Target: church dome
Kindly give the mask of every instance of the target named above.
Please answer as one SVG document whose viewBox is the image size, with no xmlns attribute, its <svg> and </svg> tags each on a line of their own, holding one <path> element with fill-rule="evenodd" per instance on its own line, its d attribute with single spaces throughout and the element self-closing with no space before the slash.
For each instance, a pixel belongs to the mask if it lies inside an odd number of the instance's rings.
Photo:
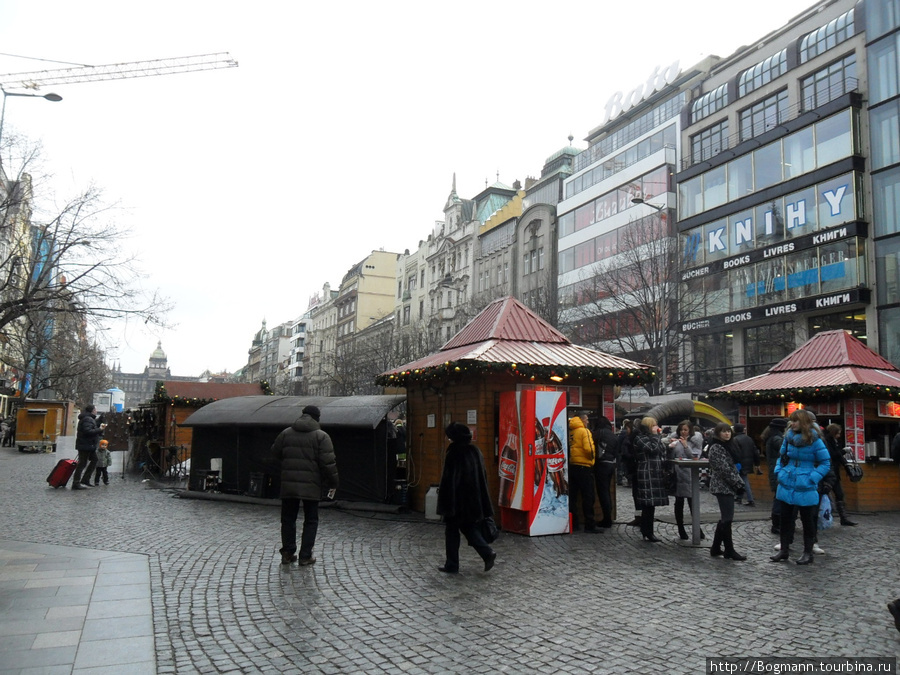
<svg viewBox="0 0 900 675">
<path fill-rule="evenodd" d="M 157 347 L 151 355 L 150 358 L 152 360 L 167 360 L 167 356 L 161 347 L 161 341 L 159 341 Z"/>
</svg>

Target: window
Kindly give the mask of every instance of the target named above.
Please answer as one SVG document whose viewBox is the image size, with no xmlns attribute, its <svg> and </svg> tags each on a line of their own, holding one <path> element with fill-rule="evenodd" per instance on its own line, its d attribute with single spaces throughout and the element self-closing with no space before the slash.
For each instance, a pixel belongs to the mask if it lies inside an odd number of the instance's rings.
<svg viewBox="0 0 900 675">
<path fill-rule="evenodd" d="M 594 242 L 592 241 L 585 242 L 574 247 L 575 263 L 575 268 L 581 268 L 594 263 Z"/>
<path fill-rule="evenodd" d="M 401 280 L 399 281 L 398 282 L 398 288 L 397 297 L 399 300 L 402 296 L 402 280 Z"/>
<path fill-rule="evenodd" d="M 847 10 L 847 12 L 807 35 L 802 39 L 800 49 L 800 64 L 805 63 L 850 38 L 855 34 L 854 17 L 854 9 Z"/>
<path fill-rule="evenodd" d="M 695 123 L 713 114 L 728 105 L 728 97 L 727 84 L 723 84 L 714 90 L 702 96 L 692 104 L 691 113 L 691 124 Z"/>
<path fill-rule="evenodd" d="M 409 292 L 416 290 L 417 284 L 417 275 L 414 273 L 408 277 L 408 285 L 407 287 Z"/>
<path fill-rule="evenodd" d="M 768 58 L 745 71 L 740 75 L 738 87 L 738 96 L 742 97 L 775 79 L 785 73 L 787 69 L 786 48 L 778 53 Z"/>
<path fill-rule="evenodd" d="M 775 142 L 757 149 L 753 151 L 755 182 L 756 191 L 758 191 L 781 182 L 783 165 L 781 149 L 781 142 Z"/>
<path fill-rule="evenodd" d="M 850 110 L 817 122 L 815 126 L 816 154 L 816 162 L 819 167 L 825 166 L 838 160 L 850 156 L 853 152 L 851 121 Z"/>
<path fill-rule="evenodd" d="M 900 363 L 900 307 L 880 311 L 878 320 L 879 326 L 880 344 L 883 356 L 893 363 Z"/>
<path fill-rule="evenodd" d="M 870 46 L 867 51 L 867 62 L 869 81 L 869 107 L 900 94 L 900 76 L 898 76 L 898 58 L 900 34 L 894 34 Z"/>
<path fill-rule="evenodd" d="M 815 146 L 812 126 L 792 134 L 784 139 L 784 173 L 785 180 L 807 173 L 815 168 Z"/>
<path fill-rule="evenodd" d="M 875 236 L 883 236 L 900 232 L 900 167 L 872 175 L 873 193 L 873 211 L 875 227 Z"/>
<path fill-rule="evenodd" d="M 509 263 L 505 261 L 504 266 L 504 283 L 508 283 L 509 279 Z"/>
<path fill-rule="evenodd" d="M 424 301 L 420 299 L 419 305 L 418 320 L 422 321 L 424 314 Z"/>
<path fill-rule="evenodd" d="M 538 267 L 539 271 L 544 269 L 544 249 L 542 246 L 538 251 Z"/>
<path fill-rule="evenodd" d="M 794 337 L 793 322 L 784 322 L 749 328 L 745 329 L 744 352 L 744 361 L 747 369 L 744 375 L 747 377 L 766 372 L 773 365 L 789 354 L 794 348 Z"/>
<path fill-rule="evenodd" d="M 882 169 L 887 166 L 900 162 L 900 106 L 898 100 L 894 100 L 884 105 L 869 109 L 869 125 L 872 141 L 872 169 Z"/>
<path fill-rule="evenodd" d="M 776 94 L 760 101 L 739 113 L 740 140 L 744 141 L 757 136 L 775 127 L 787 118 L 788 98 L 787 89 Z"/>
<path fill-rule="evenodd" d="M 699 163 L 716 155 L 728 148 L 728 122 L 725 120 L 702 131 L 691 137 L 691 159 L 693 164 Z"/>
<path fill-rule="evenodd" d="M 865 6 L 865 26 L 868 39 L 873 40 L 900 26 L 900 0 L 880 0 L 877 2 L 868 2 Z"/>
<path fill-rule="evenodd" d="M 403 325 L 409 325 L 410 321 L 410 306 L 406 305 L 403 309 Z"/>
<path fill-rule="evenodd" d="M 801 81 L 801 101 L 803 110 L 811 110 L 823 105 L 856 88 L 857 84 L 856 75 L 856 59 L 855 54 L 850 54 L 837 62 L 833 63 Z"/>
</svg>

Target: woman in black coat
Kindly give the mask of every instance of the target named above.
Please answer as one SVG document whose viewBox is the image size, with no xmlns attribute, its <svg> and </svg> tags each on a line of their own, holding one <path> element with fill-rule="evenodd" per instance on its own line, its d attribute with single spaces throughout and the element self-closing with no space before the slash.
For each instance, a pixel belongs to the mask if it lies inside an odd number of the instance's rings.
<svg viewBox="0 0 900 675">
<path fill-rule="evenodd" d="M 446 562 L 438 571 L 454 574 L 459 572 L 459 558 L 460 534 L 464 535 L 467 541 L 478 553 L 484 561 L 484 571 L 488 571 L 493 567 L 496 554 L 482 536 L 479 526 L 480 520 L 494 516 L 487 485 L 486 471 L 481 451 L 471 443 L 472 436 L 468 426 L 453 422 L 445 429 L 446 436 L 452 441 L 448 447 L 438 493 L 437 512 L 444 517 Z"/>
<path fill-rule="evenodd" d="M 710 555 L 714 557 L 724 555 L 724 558 L 743 562 L 747 558 L 736 552 L 733 545 L 732 528 L 735 501 L 744 491 L 744 482 L 739 472 L 735 458 L 737 451 L 732 440 L 732 427 L 726 423 L 718 423 L 714 429 L 709 449 L 710 475 L 710 493 L 716 497 L 720 511 L 720 519 L 717 524 Z"/>
<path fill-rule="evenodd" d="M 636 479 L 635 506 L 641 510 L 640 523 L 641 533 L 645 541 L 656 542 L 662 541 L 654 535 L 653 528 L 656 506 L 663 506 L 669 503 L 664 476 L 664 463 L 667 458 L 667 451 L 659 436 L 659 429 L 657 420 L 651 417 L 643 417 L 632 440 L 632 450 L 636 466 Z"/>
</svg>

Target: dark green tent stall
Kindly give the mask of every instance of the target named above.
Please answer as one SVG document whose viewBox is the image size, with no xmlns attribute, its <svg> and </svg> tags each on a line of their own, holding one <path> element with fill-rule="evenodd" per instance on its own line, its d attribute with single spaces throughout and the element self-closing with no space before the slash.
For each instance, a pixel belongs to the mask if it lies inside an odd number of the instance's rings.
<svg viewBox="0 0 900 675">
<path fill-rule="evenodd" d="M 270 448 L 278 434 L 296 420 L 305 406 L 315 404 L 321 411 L 320 425 L 330 436 L 334 444 L 340 484 L 336 499 L 385 503 L 393 503 L 397 497 L 397 449 L 388 432 L 387 415 L 407 399 L 402 395 L 383 395 L 336 397 L 258 396 L 223 399 L 204 406 L 191 415 L 182 425 L 193 428 L 190 486 L 192 490 L 216 489 L 222 492 L 277 499 L 280 488 L 279 468 Z"/>
</svg>

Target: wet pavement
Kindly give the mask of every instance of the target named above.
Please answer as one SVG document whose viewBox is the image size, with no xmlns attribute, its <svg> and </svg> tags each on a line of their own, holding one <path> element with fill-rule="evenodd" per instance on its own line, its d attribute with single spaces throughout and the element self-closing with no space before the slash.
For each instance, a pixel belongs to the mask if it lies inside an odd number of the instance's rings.
<svg viewBox="0 0 900 675">
<path fill-rule="evenodd" d="M 699 673 L 712 656 L 896 657 L 900 652 L 900 637 L 884 604 L 900 595 L 900 513 L 852 514 L 859 527 L 835 527 L 819 535 L 824 554 L 809 567 L 768 562 L 776 537 L 769 532 L 768 504 L 739 508 L 733 538 L 746 563 L 710 558 L 708 548 L 685 546 L 678 540 L 670 506 L 658 509 L 657 544 L 643 542 L 637 529 L 623 524 L 632 518 L 629 489 L 618 487 L 619 522 L 606 533 L 529 538 L 505 533 L 496 544 L 496 568 L 485 574 L 476 553 L 463 545 L 460 575 L 441 574 L 443 527 L 419 514 L 398 515 L 322 508 L 315 565 L 303 568 L 279 564 L 279 509 L 274 505 L 178 498 L 175 489 L 160 489 L 118 470 L 121 454 L 115 453 L 110 485 L 84 491 L 52 490 L 44 480 L 57 459 L 75 455 L 63 443 L 56 455 L 33 455 L 0 448 L 0 673 Z M 716 515 L 714 498 L 703 492 L 701 508 L 708 545 Z"/>
</svg>

